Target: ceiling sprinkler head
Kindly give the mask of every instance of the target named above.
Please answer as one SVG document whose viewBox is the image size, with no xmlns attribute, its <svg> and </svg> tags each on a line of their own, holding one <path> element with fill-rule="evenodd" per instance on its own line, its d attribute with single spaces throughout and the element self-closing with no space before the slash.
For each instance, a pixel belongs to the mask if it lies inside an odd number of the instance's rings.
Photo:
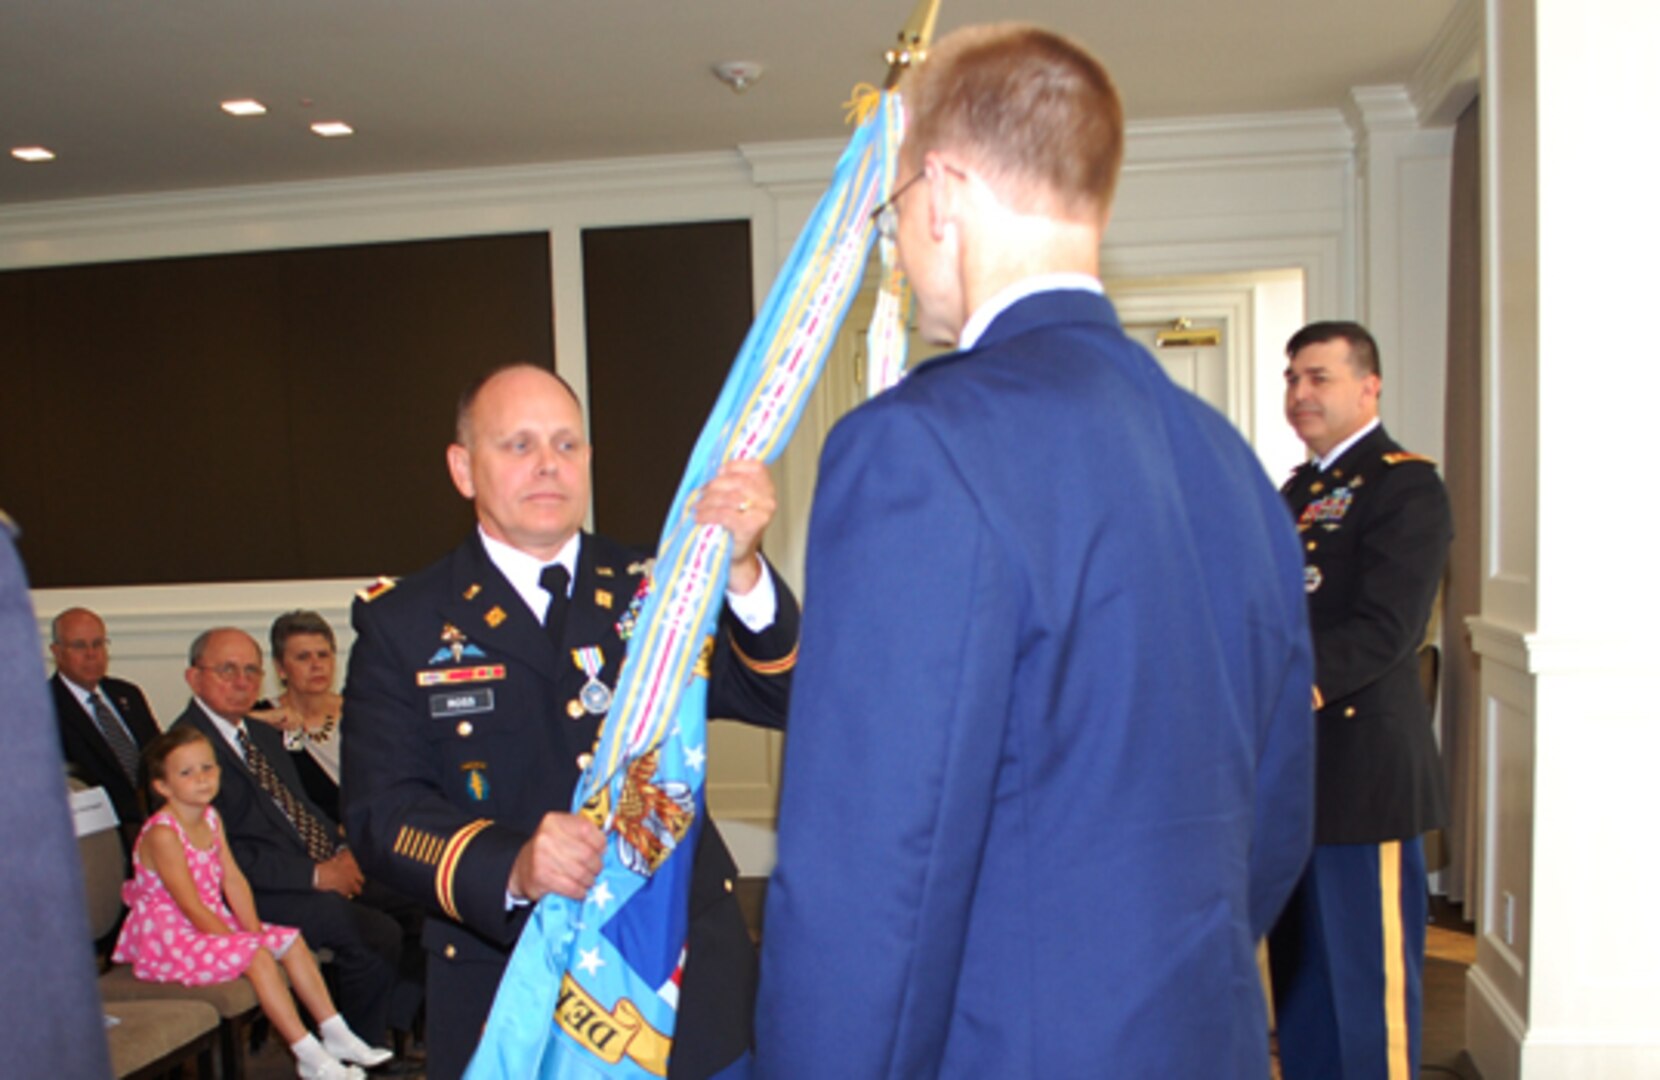
<svg viewBox="0 0 1660 1080">
<path fill-rule="evenodd" d="M 753 61 L 731 61 L 714 65 L 713 71 L 716 77 L 731 88 L 736 93 L 742 93 L 762 75 L 764 69 L 760 63 Z"/>
</svg>

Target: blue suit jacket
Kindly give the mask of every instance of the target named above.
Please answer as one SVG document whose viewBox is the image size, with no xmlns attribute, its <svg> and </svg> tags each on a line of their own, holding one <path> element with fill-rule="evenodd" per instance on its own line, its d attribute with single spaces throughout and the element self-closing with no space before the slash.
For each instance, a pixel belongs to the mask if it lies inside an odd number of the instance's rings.
<svg viewBox="0 0 1660 1080">
<path fill-rule="evenodd" d="M 803 627 L 783 779 L 778 860 L 767 902 L 757 1040 L 761 1074 L 770 1077 L 1267 1077 L 1266 1021 L 1253 947 L 1292 889 L 1312 843 L 1312 667 L 1299 550 L 1284 506 L 1247 445 L 1220 415 L 1177 387 L 1121 329 L 1109 301 L 1082 290 L 1030 296 L 997 317 L 976 348 L 932 362 L 840 422 L 824 449 L 810 535 Z"/>
</svg>

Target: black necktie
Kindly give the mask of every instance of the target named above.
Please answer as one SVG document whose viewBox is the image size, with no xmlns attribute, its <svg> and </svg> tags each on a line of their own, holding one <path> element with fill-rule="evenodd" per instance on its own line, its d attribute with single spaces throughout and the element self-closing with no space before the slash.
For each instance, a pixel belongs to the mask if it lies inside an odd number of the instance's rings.
<svg viewBox="0 0 1660 1080">
<path fill-rule="evenodd" d="M 245 729 L 238 728 L 238 738 L 246 763 L 262 789 L 273 798 L 299 834 L 313 862 L 325 862 L 335 854 L 336 847 L 325 826 L 311 814 L 276 773 L 270 762 L 259 748 L 253 744 Z"/>
<path fill-rule="evenodd" d="M 96 724 L 118 759 L 120 766 L 135 790 L 139 787 L 138 777 L 140 754 L 136 743 L 121 722 L 99 694 L 89 693 L 86 700 L 92 710 Z"/>
<path fill-rule="evenodd" d="M 540 576 L 539 584 L 552 595 L 544 621 L 544 628 L 556 651 L 562 648 L 564 625 L 569 604 L 568 595 L 570 574 L 562 564 L 555 564 L 544 568 Z"/>
</svg>

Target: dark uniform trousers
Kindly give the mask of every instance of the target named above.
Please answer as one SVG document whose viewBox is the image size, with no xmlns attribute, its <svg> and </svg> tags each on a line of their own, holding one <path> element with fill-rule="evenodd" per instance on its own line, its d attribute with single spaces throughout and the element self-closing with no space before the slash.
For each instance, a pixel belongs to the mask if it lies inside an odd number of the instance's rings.
<svg viewBox="0 0 1660 1080">
<path fill-rule="evenodd" d="M 460 1075 L 476 1044 L 513 945 L 529 909 L 507 904 L 507 880 L 518 852 L 547 812 L 567 812 L 584 760 L 597 739 L 602 716 L 583 705 L 582 690 L 592 677 L 614 689 L 647 581 L 646 557 L 599 536 L 584 535 L 560 649 L 493 563 L 476 533 L 444 560 L 397 583 L 385 580 L 361 593 L 352 615 L 356 634 L 345 691 L 342 795 L 349 838 L 366 871 L 428 906 L 428 1074 L 437 1080 Z M 706 823 L 695 851 L 687 958 L 669 1075 L 677 1079 L 711 1077 L 745 1054 L 750 1045 L 756 966 L 754 950 L 732 891 L 737 869 L 712 823 Z M 775 574 L 779 607 L 772 627 L 754 635 L 726 611 L 709 652 L 709 715 L 778 727 L 784 723 L 799 616 L 794 598 Z"/>
<path fill-rule="evenodd" d="M 1379 425 L 1322 472 L 1312 463 L 1297 470 L 1283 490 L 1304 546 L 1305 579 L 1316 658 L 1316 846 L 1308 868 L 1268 939 L 1282 1075 L 1288 1080 L 1406 1080 L 1417 1075 L 1427 895 L 1421 835 L 1445 821 L 1444 780 L 1416 660 L 1444 570 L 1452 527 L 1446 492 L 1432 462 L 1402 450 Z"/>
</svg>

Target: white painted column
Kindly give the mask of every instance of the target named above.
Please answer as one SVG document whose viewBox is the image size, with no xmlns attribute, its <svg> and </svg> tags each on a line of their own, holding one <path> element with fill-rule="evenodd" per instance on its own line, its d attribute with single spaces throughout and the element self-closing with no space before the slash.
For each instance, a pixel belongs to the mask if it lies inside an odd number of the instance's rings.
<svg viewBox="0 0 1660 1080">
<path fill-rule="evenodd" d="M 1660 69 L 1651 56 L 1660 35 L 1660 7 L 1647 0 L 1488 0 L 1483 113 L 1485 192 L 1487 518 L 1482 614 L 1470 627 L 1482 660 L 1484 845 L 1477 962 L 1469 977 L 1466 1037 L 1477 1066 L 1488 1080 L 1660 1076 L 1660 888 L 1654 852 L 1660 817 L 1660 713 L 1648 674 L 1660 658 L 1654 615 L 1660 600 L 1644 477 L 1660 378 L 1646 335 L 1654 294 L 1653 256 L 1660 243 L 1643 119 L 1660 99 Z"/>
<path fill-rule="evenodd" d="M 1438 459 L 1442 457 L 1446 376 L 1447 304 L 1452 127 L 1421 127 L 1417 111 L 1404 86 L 1353 88 L 1348 116 L 1356 137 L 1362 307 L 1358 316 L 1378 342 L 1385 382 L 1379 410 L 1390 433 L 1406 448 Z"/>
</svg>

